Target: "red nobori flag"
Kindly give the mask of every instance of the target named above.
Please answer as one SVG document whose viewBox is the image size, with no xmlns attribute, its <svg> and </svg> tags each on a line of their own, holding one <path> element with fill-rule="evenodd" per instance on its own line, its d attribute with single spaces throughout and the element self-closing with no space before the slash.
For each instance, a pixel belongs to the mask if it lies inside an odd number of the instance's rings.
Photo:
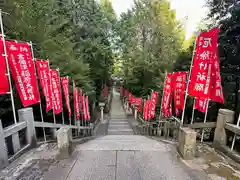
<svg viewBox="0 0 240 180">
<path fill-rule="evenodd" d="M 205 113 L 208 107 L 208 100 L 203 98 L 197 98 L 196 97 L 195 102 L 194 108 L 204 113 Z"/>
<path fill-rule="evenodd" d="M 40 81 L 40 82 L 46 102 L 46 112 L 47 112 L 53 108 L 52 98 L 52 94 L 50 80 L 50 74 L 48 61 L 44 61 L 42 60 L 36 59 L 36 67 Z"/>
<path fill-rule="evenodd" d="M 83 91 L 80 87 L 79 96 L 79 102 L 80 114 L 83 113 L 83 97 L 82 99 L 83 93 Z"/>
<path fill-rule="evenodd" d="M 80 118 L 80 114 L 79 99 L 78 90 L 75 86 L 74 84 L 74 108 L 76 119 L 77 120 L 81 119 Z"/>
<path fill-rule="evenodd" d="M 144 113 L 143 111 L 144 120 L 148 120 L 149 114 L 148 104 L 148 100 L 144 100 Z"/>
<path fill-rule="evenodd" d="M 88 116 L 87 118 L 87 114 L 86 103 L 85 97 L 83 94 L 82 98 L 83 106 L 83 110 L 84 120 L 87 120 Z"/>
<path fill-rule="evenodd" d="M 192 71 L 189 84 L 188 93 L 190 96 L 197 97 L 206 98 L 206 99 L 210 98 L 211 84 L 211 78 L 213 62 L 213 58 L 217 49 L 217 44 L 218 38 L 219 28 L 215 28 L 211 30 L 206 32 L 201 33 L 197 38 L 195 52 L 193 62 Z"/>
<path fill-rule="evenodd" d="M 130 93 L 128 93 L 128 102 L 131 106 L 132 102 L 133 98 L 134 98 L 132 94 Z"/>
<path fill-rule="evenodd" d="M 137 109 L 138 112 L 141 112 L 142 104 L 142 98 L 136 98 L 134 97 L 133 101 L 132 99 L 133 103 L 135 103 L 135 105 Z"/>
<path fill-rule="evenodd" d="M 120 87 L 120 94 L 123 95 L 123 91 L 124 91 L 123 87 Z"/>
<path fill-rule="evenodd" d="M 174 99 L 174 104 L 176 115 L 179 116 L 181 110 L 183 110 L 184 106 L 184 96 L 186 88 L 187 74 L 187 72 L 174 72 L 173 75 L 173 83 Z"/>
<path fill-rule="evenodd" d="M 166 76 L 165 84 L 164 85 L 163 96 L 162 101 L 162 105 L 161 110 L 162 108 L 162 114 L 166 116 L 167 117 L 171 116 L 172 114 L 171 107 L 172 91 L 172 86 L 173 82 L 172 81 L 172 77 L 173 75 L 169 73 L 167 73 Z"/>
<path fill-rule="evenodd" d="M 87 95 L 85 99 L 86 113 L 87 117 L 86 120 L 90 120 L 90 116 L 89 107 L 88 97 Z"/>
<path fill-rule="evenodd" d="M 155 110 L 158 98 L 158 92 L 153 92 L 151 96 L 150 103 L 150 114 L 151 118 L 154 118 L 155 116 Z"/>
<path fill-rule="evenodd" d="M 67 106 L 69 116 L 71 116 L 71 110 L 69 96 L 69 78 L 67 77 L 62 77 L 62 85 L 65 98 L 66 104 L 66 108 Z"/>
<path fill-rule="evenodd" d="M 220 65 L 218 56 L 217 51 L 213 59 L 214 63 L 213 61 L 212 79 L 212 86 L 210 99 L 215 102 L 218 102 L 224 104 L 224 98 L 221 82 L 220 69 Z"/>
<path fill-rule="evenodd" d="M 8 54 L 9 65 L 15 84 L 16 88 L 18 92 L 23 105 L 25 107 L 35 104 L 40 102 L 37 80 L 36 78 L 33 60 L 30 47 L 27 43 L 21 43 L 9 41 L 6 41 L 7 52 Z"/>
<path fill-rule="evenodd" d="M 2 55 L 4 54 L 3 43 L 2 38 L 1 38 L 0 43 L 0 62 L 1 66 L 0 67 L 0 77 L 1 81 L 0 86 L 0 95 L 2 94 L 6 94 L 10 91 L 9 87 L 9 83 L 7 75 L 7 70 L 5 57 Z M 1 35 L 0 36 L 1 37 Z"/>
<path fill-rule="evenodd" d="M 51 81 L 52 85 L 53 100 L 54 108 L 54 113 L 57 114 L 61 113 L 62 111 L 62 102 L 61 89 L 59 73 L 57 70 L 50 70 Z"/>
</svg>

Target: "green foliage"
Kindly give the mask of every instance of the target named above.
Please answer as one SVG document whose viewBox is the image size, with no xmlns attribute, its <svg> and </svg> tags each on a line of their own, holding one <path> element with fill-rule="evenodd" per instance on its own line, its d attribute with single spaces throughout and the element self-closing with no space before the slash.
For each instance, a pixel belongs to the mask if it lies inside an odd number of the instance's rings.
<svg viewBox="0 0 240 180">
<path fill-rule="evenodd" d="M 135 1 L 133 8 L 126 13 L 123 13 L 116 27 L 119 38 L 118 42 L 120 54 L 123 61 L 123 68 L 125 79 L 125 85 L 133 91 L 137 95 L 146 95 L 150 89 L 159 90 L 161 89 L 163 84 L 165 71 L 172 71 L 173 64 L 181 48 L 184 37 L 181 25 L 179 23 L 175 18 L 175 11 L 171 10 L 169 2 L 164 0 L 154 1 L 141 0 L 139 1 Z"/>
<path fill-rule="evenodd" d="M 59 68 L 62 75 L 67 75 L 75 81 L 77 86 L 81 86 L 87 94 L 91 95 L 91 99 L 98 98 L 101 86 L 109 79 L 112 72 L 114 57 L 113 59 L 112 46 L 109 37 L 109 33 L 116 18 L 114 14 L 109 14 L 109 8 L 111 4 L 104 3 L 104 7 L 94 0 L 76 0 L 72 3 L 62 1 L 36 0 L 7 0 L 4 4 L 0 4 L 0 8 L 5 12 L 3 18 L 5 31 L 8 39 L 14 39 L 24 41 L 33 41 L 34 52 L 35 58 L 45 59 L 49 59 L 51 68 Z"/>
</svg>

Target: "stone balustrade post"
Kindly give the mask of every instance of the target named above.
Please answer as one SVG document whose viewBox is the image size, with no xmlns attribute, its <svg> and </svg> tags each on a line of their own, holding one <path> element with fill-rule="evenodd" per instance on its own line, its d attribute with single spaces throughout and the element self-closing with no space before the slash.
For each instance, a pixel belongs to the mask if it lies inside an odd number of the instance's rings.
<svg viewBox="0 0 240 180">
<path fill-rule="evenodd" d="M 230 110 L 226 109 L 219 109 L 217 120 L 216 126 L 214 134 L 214 137 L 213 146 L 217 147 L 219 146 L 226 145 L 227 143 L 227 137 L 225 128 L 225 124 L 228 123 L 233 123 L 234 121 L 234 112 Z"/>
<path fill-rule="evenodd" d="M 100 101 L 99 105 L 101 113 L 101 122 L 105 121 L 104 120 L 104 114 L 103 110 L 104 110 L 105 103 L 101 102 Z"/>
<path fill-rule="evenodd" d="M 61 127 L 57 132 L 57 141 L 58 153 L 56 158 L 59 159 L 65 159 L 69 158 L 72 152 L 72 132 L 71 128 L 67 127 Z"/>
<path fill-rule="evenodd" d="M 134 107 L 134 117 L 136 121 L 138 117 L 137 118 L 138 114 L 138 110 L 137 107 Z"/>
<path fill-rule="evenodd" d="M 35 148 L 37 145 L 36 133 L 35 128 L 34 120 L 33 109 L 31 108 L 24 108 L 19 110 L 18 109 L 19 120 L 20 122 L 25 121 L 27 125 L 26 136 L 27 142 L 30 146 L 31 148 Z"/>
<path fill-rule="evenodd" d="M 9 163 L 8 158 L 7 147 L 5 142 L 4 131 L 3 133 L 2 123 L 0 119 L 0 145 L 1 143 L 0 150 L 0 169 L 2 169 L 6 167 Z"/>
<path fill-rule="evenodd" d="M 190 128 L 186 127 L 180 127 L 179 131 L 178 142 L 178 150 L 180 154 L 183 158 L 184 159 L 190 159 L 194 158 L 194 157 L 196 153 L 196 138 L 197 134 L 196 131 Z"/>
</svg>

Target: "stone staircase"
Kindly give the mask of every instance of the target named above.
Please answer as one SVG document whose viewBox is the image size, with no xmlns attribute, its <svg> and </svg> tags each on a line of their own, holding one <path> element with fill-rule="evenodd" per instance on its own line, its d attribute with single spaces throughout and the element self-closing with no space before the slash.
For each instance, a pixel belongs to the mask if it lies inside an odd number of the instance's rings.
<svg viewBox="0 0 240 180">
<path fill-rule="evenodd" d="M 130 126 L 125 114 L 125 113 L 121 104 L 118 93 L 115 91 L 113 91 L 114 94 L 112 102 L 112 106 L 111 117 L 109 122 L 108 131 L 108 135 L 134 135 L 134 133 L 131 127 Z"/>
</svg>

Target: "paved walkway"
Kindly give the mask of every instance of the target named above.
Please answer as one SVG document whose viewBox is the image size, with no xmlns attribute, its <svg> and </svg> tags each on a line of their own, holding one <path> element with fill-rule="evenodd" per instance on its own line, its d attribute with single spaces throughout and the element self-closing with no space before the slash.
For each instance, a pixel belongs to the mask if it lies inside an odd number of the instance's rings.
<svg viewBox="0 0 240 180">
<path fill-rule="evenodd" d="M 114 96 L 113 94 L 112 106 L 111 117 L 108 128 L 108 135 L 133 135 L 134 133 L 129 124 L 122 106 L 120 100 L 119 95 L 117 92 L 113 91 Z"/>
<path fill-rule="evenodd" d="M 194 175 L 189 175 L 191 174 L 188 170 L 179 160 L 174 149 L 171 145 L 160 142 L 143 136 L 135 135 L 130 127 L 120 102 L 120 99 L 118 93 L 114 92 L 112 104 L 112 109 L 107 136 L 100 137 L 77 146 L 76 148 L 77 158 L 67 176 L 67 180 L 177 180 L 206 179 L 202 176 L 198 177 Z"/>
<path fill-rule="evenodd" d="M 209 180 L 218 180 L 239 179 L 240 175 L 239 171 L 230 166 L 227 160 L 218 155 L 213 149 L 204 147 L 198 150 L 199 158 L 187 161 L 182 161 L 177 154 L 175 145 L 152 139 L 138 135 L 134 135 L 127 121 L 123 110 L 121 106 L 118 93 L 114 92 L 111 117 L 109 125 L 108 135 L 102 136 L 88 141 L 82 144 L 77 144 L 75 150 L 70 158 L 65 160 L 58 161 L 54 160 L 57 153 L 57 146 L 55 143 L 51 144 L 46 144 L 36 149 L 31 150 L 8 167 L 0 172 L 0 180 L 88 180 Z"/>
</svg>

